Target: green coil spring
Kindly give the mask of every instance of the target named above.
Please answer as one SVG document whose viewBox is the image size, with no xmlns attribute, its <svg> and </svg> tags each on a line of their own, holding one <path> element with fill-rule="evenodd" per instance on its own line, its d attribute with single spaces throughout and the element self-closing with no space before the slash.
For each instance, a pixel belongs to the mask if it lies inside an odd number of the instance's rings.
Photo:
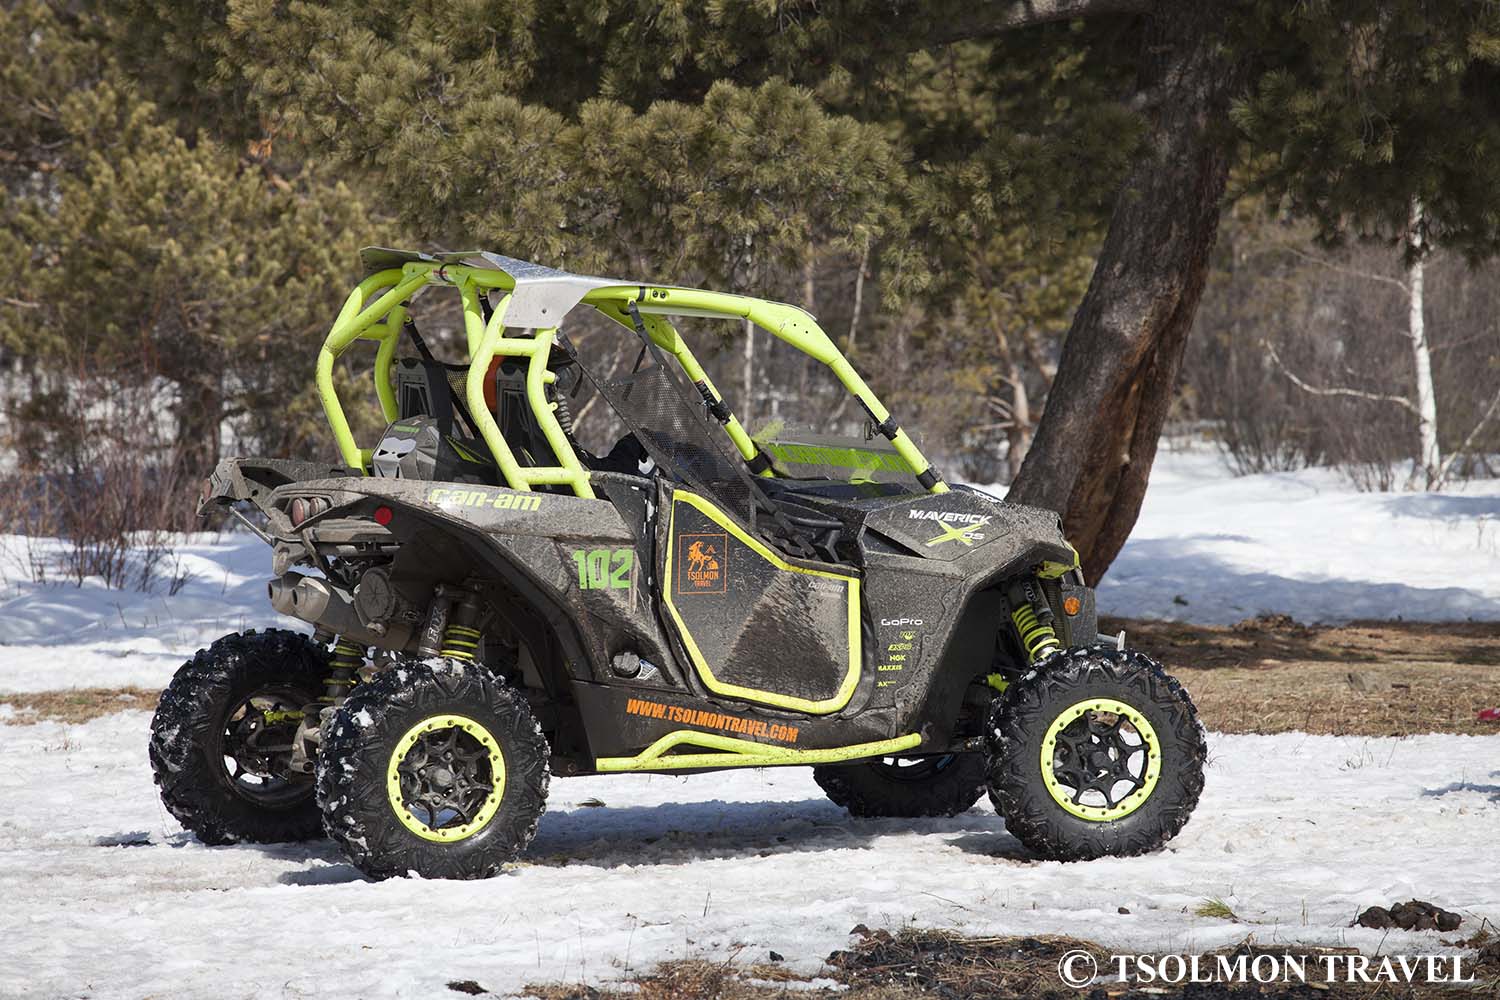
<svg viewBox="0 0 1500 1000">
<path fill-rule="evenodd" d="M 470 661 L 474 660 L 481 635 L 480 630 L 471 627 L 449 623 L 445 629 L 440 652 L 441 656 Z"/>
<path fill-rule="evenodd" d="M 1012 611 L 1011 617 L 1031 662 L 1037 662 L 1063 647 L 1052 625 L 1039 619 L 1035 610 L 1029 601 L 1021 604 Z"/>
<path fill-rule="evenodd" d="M 348 690 L 357 682 L 356 673 L 364 665 L 365 649 L 341 637 L 335 645 L 330 662 L 330 673 L 325 681 L 325 692 L 319 700 L 329 704 L 337 703 L 348 694 Z"/>
</svg>

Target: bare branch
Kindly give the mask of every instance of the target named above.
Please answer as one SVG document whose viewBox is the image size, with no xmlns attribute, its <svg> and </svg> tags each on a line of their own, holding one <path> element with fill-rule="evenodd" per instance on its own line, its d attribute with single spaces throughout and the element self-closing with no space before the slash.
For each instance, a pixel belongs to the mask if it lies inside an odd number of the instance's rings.
<svg viewBox="0 0 1500 1000">
<path fill-rule="evenodd" d="M 1045 389 L 1050 390 L 1057 371 L 1057 364 L 1048 357 L 1042 346 L 1037 330 L 1030 326 L 1023 328 L 1022 336 L 1026 355 L 1032 366 L 1042 376 Z"/>
<path fill-rule="evenodd" d="M 868 268 L 871 241 L 868 237 L 863 244 L 856 274 L 852 311 L 846 343 L 845 352 L 852 353 L 855 346 L 861 314 L 865 279 Z"/>
<path fill-rule="evenodd" d="M 1108 15 L 1149 13 L 1155 5 L 1149 0 L 1013 0 L 1008 3 L 976 3 L 969 5 L 964 14 L 948 21 L 944 30 L 931 37 L 933 44 L 945 44 L 964 40 L 990 37 L 1009 30 L 1060 21 Z"/>
<path fill-rule="evenodd" d="M 1434 488 L 1439 487 L 1445 482 L 1456 460 L 1470 451 L 1478 440 L 1479 435 L 1500 410 L 1500 391 L 1496 392 L 1484 412 L 1459 447 L 1450 453 L 1442 464 L 1434 478 Z"/>
<path fill-rule="evenodd" d="M 1269 341 L 1262 341 L 1263 346 L 1278 369 L 1297 387 L 1311 394 L 1323 396 L 1340 396 L 1375 401 L 1391 402 L 1402 407 L 1420 418 L 1420 412 L 1414 403 L 1408 398 L 1391 394 L 1376 393 L 1345 387 L 1316 387 L 1305 382 L 1286 367 Z"/>
<path fill-rule="evenodd" d="M 1341 265 L 1287 244 L 1277 244 L 1278 248 L 1301 259 L 1347 276 L 1388 284 L 1398 288 L 1404 297 L 1410 297 L 1410 290 L 1407 284 L 1389 276 Z"/>
<path fill-rule="evenodd" d="M 0 297 L 0 303 L 18 308 L 31 309 L 37 309 L 41 308 L 41 303 L 37 302 L 18 299 L 10 297 Z"/>
</svg>

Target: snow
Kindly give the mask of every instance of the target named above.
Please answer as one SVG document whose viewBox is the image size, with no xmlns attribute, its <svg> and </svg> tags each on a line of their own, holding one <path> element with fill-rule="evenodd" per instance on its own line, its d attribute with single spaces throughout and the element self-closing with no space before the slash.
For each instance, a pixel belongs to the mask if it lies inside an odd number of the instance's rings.
<svg viewBox="0 0 1500 1000">
<path fill-rule="evenodd" d="M 159 579 L 151 592 L 110 589 L 95 577 L 78 586 L 70 582 L 35 584 L 24 571 L 30 549 L 44 558 L 54 558 L 63 545 L 57 541 L 0 534 L 0 691 L 27 692 L 72 688 L 138 685 L 149 689 L 163 687 L 186 658 L 226 633 L 252 628 L 284 627 L 307 631 L 306 624 L 274 613 L 266 597 L 266 584 L 271 575 L 269 548 L 249 534 L 230 533 L 180 536 L 173 547 L 188 580 L 176 595 L 168 594 L 168 584 Z"/>
<path fill-rule="evenodd" d="M 1200 447 L 1164 452 L 1157 459 L 1138 524 L 1099 588 L 1098 607 L 1106 615 L 1225 625 L 1266 613 L 1288 614 L 1301 623 L 1333 623 L 1361 619 L 1400 619 L 1430 621 L 1500 620 L 1500 480 L 1476 480 L 1443 492 L 1359 493 L 1331 468 L 1232 478 L 1216 452 Z"/>
<path fill-rule="evenodd" d="M 793 969 L 811 976 L 857 925 L 943 927 L 978 934 L 1069 933 L 1128 949 L 1195 950 L 1233 942 L 1349 944 L 1386 954 L 1442 950 L 1443 935 L 1348 928 L 1358 909 L 1416 897 L 1460 912 L 1465 934 L 1500 915 L 1494 834 L 1500 815 L 1500 736 L 1355 739 L 1304 736 L 1212 736 L 1207 786 L 1198 812 L 1168 850 L 1145 857 L 1068 865 L 1030 860 L 986 804 L 951 820 L 853 820 L 822 797 L 806 769 L 731 772 L 687 778 L 633 775 L 553 780 L 550 808 L 524 862 L 495 880 L 465 883 L 405 879 L 368 883 L 327 843 L 207 848 L 182 831 L 160 806 L 144 755 L 149 715 L 131 711 L 80 724 L 0 724 L 0 900 L 0 997 L 233 997 L 276 995 L 404 997 L 445 995 L 448 980 L 473 979 L 494 992 L 520 990 L 527 982 L 605 980 L 658 960 L 691 956 L 760 961 L 776 949 Z M 1195 917 L 1193 910 L 1210 896 L 1223 899 L 1245 923 Z"/>
</svg>

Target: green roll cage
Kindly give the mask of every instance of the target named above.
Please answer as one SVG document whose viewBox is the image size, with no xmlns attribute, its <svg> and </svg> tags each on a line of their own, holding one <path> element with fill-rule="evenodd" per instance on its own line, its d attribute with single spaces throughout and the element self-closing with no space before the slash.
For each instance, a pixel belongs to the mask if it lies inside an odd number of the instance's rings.
<svg viewBox="0 0 1500 1000">
<path fill-rule="evenodd" d="M 687 316 L 750 322 L 828 367 L 860 404 L 929 493 L 948 492 L 946 484 L 811 315 L 796 306 L 729 293 L 576 275 L 487 252 L 434 254 L 367 247 L 361 255 L 367 274 L 346 300 L 320 351 L 315 377 L 319 396 L 344 463 L 368 472 L 372 450 L 357 445 L 334 386 L 334 362 L 357 341 L 376 341 L 374 376 L 376 394 L 387 423 L 399 418 L 393 378 L 396 349 L 412 300 L 431 285 L 454 287 L 461 296 L 469 358 L 465 387 L 466 405 L 509 488 L 526 491 L 541 485 L 567 486 L 579 497 L 594 498 L 588 475 L 546 398 L 545 387 L 555 379 L 547 364 L 561 321 L 572 308 L 584 304 L 630 330 L 639 326 L 655 345 L 674 358 L 717 415 L 740 456 L 763 476 L 774 476 L 756 444 L 728 407 L 688 346 L 667 316 Z M 534 415 L 560 464 L 556 466 L 521 466 L 485 402 L 485 378 L 493 357 L 527 358 L 526 393 Z M 495 290 L 504 293 L 486 322 L 479 298 Z M 508 336 L 506 329 L 531 330 L 531 336 Z"/>
</svg>

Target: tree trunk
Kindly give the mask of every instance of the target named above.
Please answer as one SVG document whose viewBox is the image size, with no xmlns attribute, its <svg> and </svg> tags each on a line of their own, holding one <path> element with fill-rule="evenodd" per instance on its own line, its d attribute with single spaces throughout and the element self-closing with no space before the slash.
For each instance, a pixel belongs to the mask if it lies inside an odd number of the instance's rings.
<svg viewBox="0 0 1500 1000">
<path fill-rule="evenodd" d="M 1010 426 L 1006 429 L 1007 445 L 1006 465 L 1009 479 L 1014 482 L 1019 475 L 1025 456 L 1029 450 L 1033 433 L 1031 408 L 1020 365 L 1012 362 L 1009 372 L 1009 381 L 1012 391 Z"/>
<path fill-rule="evenodd" d="M 1008 499 L 1062 511 L 1067 535 L 1080 552 L 1086 577 L 1091 583 L 1103 576 L 1136 522 L 1189 330 L 1205 283 L 1233 149 L 1227 116 L 1229 96 L 1243 75 L 1243 66 L 1226 64 L 1213 37 L 1218 7 L 1181 5 L 1153 19 L 1145 40 L 1146 88 L 1155 114 L 1144 149 L 1123 183 L 1088 290 L 1072 323 L 1036 435 Z"/>
<path fill-rule="evenodd" d="M 215 468 L 220 456 L 220 431 L 224 406 L 222 390 L 219 377 L 200 374 L 178 382 L 179 399 L 175 416 L 178 433 L 178 449 L 184 469 L 189 476 L 206 476 Z"/>
<path fill-rule="evenodd" d="M 1423 236 L 1423 210 L 1420 200 L 1413 199 L 1411 210 L 1409 240 L 1412 256 L 1408 271 L 1408 334 L 1411 344 L 1415 374 L 1415 393 L 1417 409 L 1420 453 L 1419 464 L 1428 490 L 1438 487 L 1443 465 L 1438 435 L 1436 397 L 1432 373 L 1430 346 L 1425 331 L 1424 306 L 1425 260 L 1426 248 Z"/>
<path fill-rule="evenodd" d="M 747 318 L 743 323 L 742 368 L 741 377 L 742 384 L 741 419 L 748 431 L 754 418 L 755 409 L 753 405 L 754 373 L 754 337 L 756 326 Z"/>
</svg>

